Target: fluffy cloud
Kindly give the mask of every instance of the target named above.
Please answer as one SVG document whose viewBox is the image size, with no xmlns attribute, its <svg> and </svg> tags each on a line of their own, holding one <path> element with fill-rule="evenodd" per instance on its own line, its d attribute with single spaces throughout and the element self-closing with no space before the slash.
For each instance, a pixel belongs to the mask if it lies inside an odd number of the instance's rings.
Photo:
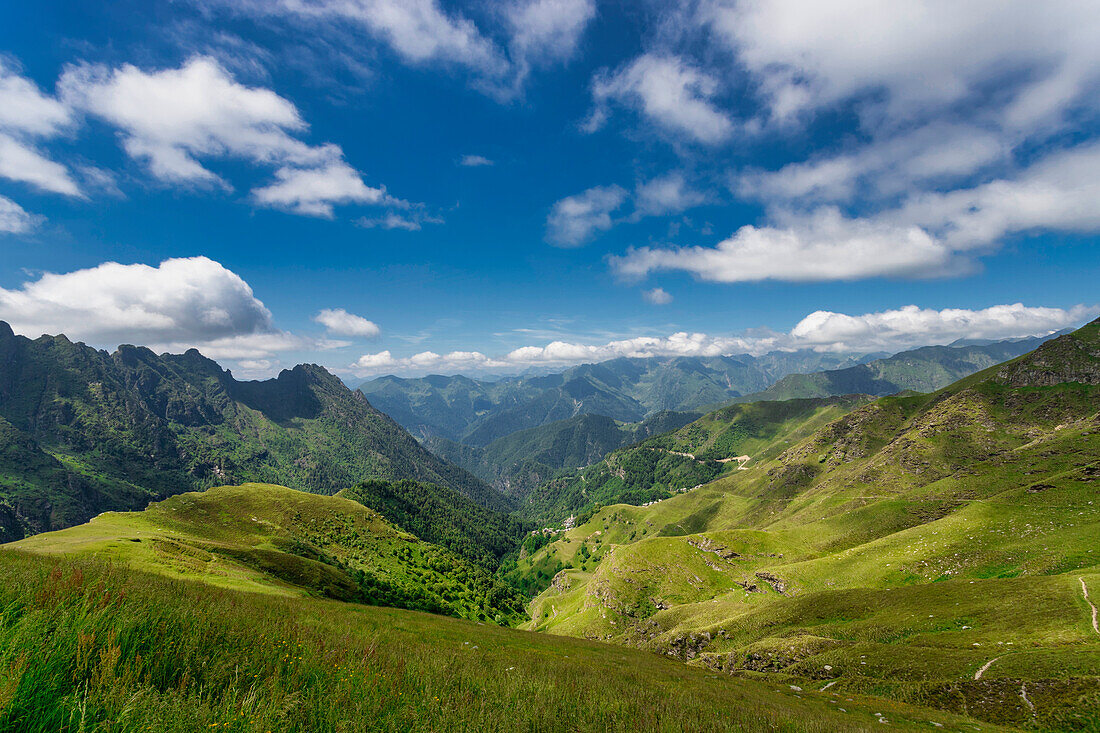
<svg viewBox="0 0 1100 733">
<path fill-rule="evenodd" d="M 771 279 L 802 282 L 852 279 L 880 276 L 927 276 L 941 274 L 961 268 L 948 248 L 919 227 L 894 225 L 884 222 L 847 218 L 834 208 L 824 208 L 805 218 L 792 217 L 787 226 L 771 227 L 744 226 L 732 236 L 712 247 L 640 248 L 630 250 L 623 256 L 611 258 L 612 267 L 619 275 L 629 278 L 642 278 L 655 270 L 686 270 L 703 280 L 729 283 Z"/>
<path fill-rule="evenodd" d="M 3 196 L 0 196 L 0 233 L 17 234 L 25 233 L 34 227 L 37 218 L 27 212 L 15 202 Z"/>
<path fill-rule="evenodd" d="M 314 321 L 321 324 L 331 333 L 339 335 L 373 338 L 378 336 L 381 331 L 378 325 L 363 317 L 349 313 L 343 309 L 323 309 L 313 317 Z"/>
<path fill-rule="evenodd" d="M 763 335 L 715 336 L 699 333 L 677 333 L 664 337 L 639 337 L 592 345 L 557 341 L 542 347 L 530 346 L 512 350 L 505 360 L 514 364 L 563 364 L 605 360 L 620 357 L 683 356 L 711 356 L 747 353 L 757 355 L 776 350 L 812 349 L 820 351 L 851 351 L 856 352 L 897 351 L 924 345 L 945 344 L 963 338 L 1001 339 L 1045 334 L 1078 324 L 1100 312 L 1100 308 L 1079 306 L 1069 309 L 1028 307 L 1017 304 L 995 306 L 981 310 L 947 309 L 939 311 L 908 306 L 899 309 L 853 316 L 819 310 L 806 316 L 788 333 L 767 333 Z"/>
<path fill-rule="evenodd" d="M 394 357 L 389 350 L 363 356 L 348 369 L 360 376 L 384 373 L 462 372 L 475 369 L 514 370 L 535 366 L 561 366 L 626 357 L 684 356 L 715 356 L 747 353 L 757 355 L 779 350 L 812 349 L 818 351 L 868 352 L 895 352 L 924 345 L 947 344 L 962 338 L 1004 339 L 1046 334 L 1079 324 L 1100 313 L 1100 307 L 1079 305 L 1069 309 L 1034 307 L 1017 304 L 994 306 L 979 310 L 957 309 L 922 309 L 915 306 L 853 316 L 820 310 L 806 316 L 788 333 L 759 330 L 750 334 L 722 336 L 683 332 L 660 337 L 644 336 L 598 343 L 581 343 L 558 340 L 542 346 L 522 346 L 497 359 L 478 352 L 455 351 L 445 355 L 427 351 L 408 357 Z"/>
<path fill-rule="evenodd" d="M 587 243 L 597 232 L 609 230 L 612 225 L 611 214 L 623 204 L 627 197 L 627 191 L 616 185 L 602 187 L 593 187 L 580 194 L 562 199 L 555 203 L 547 220 L 547 241 L 557 246 L 566 247 L 575 247 Z"/>
<path fill-rule="evenodd" d="M 508 361 L 493 359 L 480 352 L 472 351 L 455 351 L 445 354 L 440 354 L 430 351 L 421 352 L 408 357 L 395 358 L 389 350 L 362 356 L 347 369 L 358 376 L 368 376 L 381 373 L 396 372 L 414 372 L 423 373 L 431 371 L 450 372 L 461 372 L 474 370 L 506 368 L 512 366 Z"/>
<path fill-rule="evenodd" d="M 1095 232 L 1100 226 L 1088 201 L 1095 200 L 1100 174 L 1096 173 L 1095 132 L 1086 126 L 1100 109 L 1100 47 L 1093 41 L 1100 32 L 1100 5 L 1061 0 L 1037 6 L 1024 0 L 959 4 L 944 0 L 870 4 L 857 0 L 823 4 L 809 0 L 704 0 L 679 16 L 682 25 L 717 43 L 705 55 L 712 64 L 729 63 L 761 102 L 759 116 L 736 123 L 744 130 L 764 130 L 790 138 L 834 110 L 856 114 L 859 134 L 834 138 L 827 150 L 772 171 L 746 170 L 732 175 L 734 193 L 764 202 L 768 217 L 762 226 L 742 228 L 715 247 L 639 248 L 614 262 L 622 273 L 639 274 L 657 269 L 681 269 L 718 281 L 847 279 L 878 276 L 947 275 L 972 271 L 976 255 L 996 249 L 1004 236 L 1041 230 Z M 774 247 L 773 264 L 761 262 L 760 254 Z"/>
<path fill-rule="evenodd" d="M 687 183 L 682 173 L 676 172 L 648 180 L 637 187 L 634 200 L 635 210 L 632 218 L 639 219 L 645 216 L 657 216 L 681 212 L 706 203 L 708 197 L 703 193 L 692 189 Z"/>
<path fill-rule="evenodd" d="M 532 65 L 544 65 L 568 60 L 572 57 L 583 32 L 596 13 L 595 0 L 522 0 L 506 8 L 505 16 L 511 35 L 510 48 L 514 66 L 515 85 L 522 84 Z"/>
<path fill-rule="evenodd" d="M 57 100 L 42 93 L 34 83 L 16 73 L 0 60 L 0 177 L 26 183 L 44 191 L 71 196 L 80 196 L 82 191 L 66 167 L 47 158 L 35 148 L 35 140 L 57 136 L 72 124 L 71 110 Z"/>
<path fill-rule="evenodd" d="M 736 177 L 735 188 L 740 194 L 769 201 L 808 201 L 847 202 L 859 197 L 864 200 L 895 196 L 915 187 L 954 182 L 976 171 L 1005 159 L 1010 147 L 1002 136 L 992 131 L 971 125 L 944 123 L 934 123 L 896 137 L 872 142 L 850 153 L 819 157 L 809 161 L 793 163 L 773 172 L 747 171 Z"/>
<path fill-rule="evenodd" d="M 665 305 L 672 302 L 673 296 L 667 292 L 662 288 L 659 287 L 643 291 L 643 298 L 648 302 L 655 305 Z"/>
<path fill-rule="evenodd" d="M 356 65 L 367 66 L 362 60 L 375 52 L 363 35 L 386 44 L 404 62 L 417 66 L 438 65 L 469 70 L 477 87 L 497 98 L 512 98 L 521 88 L 531 69 L 571 59 L 581 36 L 596 12 L 594 0 L 521 0 L 493 5 L 485 16 L 490 25 L 483 28 L 457 10 L 444 8 L 438 0 L 231 0 L 195 0 L 205 5 L 220 5 L 231 12 L 264 17 L 281 17 L 300 27 L 303 20 L 310 23 L 319 43 L 338 49 L 341 55 L 357 60 Z"/>
<path fill-rule="evenodd" d="M 145 161 L 154 175 L 166 181 L 228 184 L 201 164 L 197 157 L 235 157 L 257 162 L 307 165 L 331 159 L 334 150 L 311 147 L 291 134 L 304 132 L 307 126 L 293 104 L 270 90 L 240 85 L 213 57 L 194 57 L 179 68 L 148 72 L 128 64 L 114 70 L 93 64 L 67 70 L 58 84 L 67 103 L 100 117 L 124 132 L 123 146 L 132 157 Z"/>
<path fill-rule="evenodd" d="M 1026 127 L 1057 120 L 1069 107 L 1091 93 L 1100 69 L 1100 49 L 1094 41 L 1100 31 L 1100 5 L 1063 0 L 1037 4 L 1024 0 L 981 0 L 961 4 L 947 0 L 922 0 L 906 3 L 869 3 L 859 0 L 822 3 L 811 0 L 768 0 L 761 2 L 712 1 L 704 4 L 703 17 L 736 54 L 739 63 L 757 80 L 774 116 L 781 118 L 857 97 L 876 95 L 881 102 L 865 109 L 868 115 L 887 114 L 892 122 L 931 114 L 965 99 L 976 98 L 991 81 L 1009 85 L 1013 93 L 1001 102 L 1000 118 L 1009 126 Z"/>
<path fill-rule="evenodd" d="M 100 345 L 112 345 L 122 341 L 145 344 L 184 343 L 192 345 L 214 343 L 244 337 L 271 338 L 275 334 L 270 313 L 243 279 L 213 260 L 203 257 L 166 260 L 156 267 L 140 264 L 127 265 L 110 262 L 92 268 L 65 273 L 47 273 L 17 289 L 0 289 L 0 319 L 7 320 L 15 331 L 30 336 L 61 333 Z"/>
<path fill-rule="evenodd" d="M 30 146 L 21 142 L 10 136 L 0 133 L 0 177 L 29 184 L 44 191 L 72 196 L 81 196 L 81 190 L 66 167 L 47 158 Z"/>
<path fill-rule="evenodd" d="M 864 351 L 895 350 L 934 344 L 946 344 L 962 338 L 985 339 L 1002 339 L 1046 334 L 1076 325 L 1097 314 L 1098 308 L 1079 305 L 1070 309 L 1030 307 L 1017 303 L 1010 305 L 999 305 L 979 310 L 953 309 L 922 309 L 912 305 L 895 310 L 852 316 L 826 311 L 817 311 L 805 317 L 790 332 L 790 340 L 801 347 L 839 351 Z"/>
<path fill-rule="evenodd" d="M 481 155 L 468 154 L 463 156 L 459 161 L 459 165 L 466 167 L 472 167 L 493 166 L 495 162 Z"/>
<path fill-rule="evenodd" d="M 154 176 L 166 182 L 218 186 L 230 190 L 230 184 L 199 161 L 204 158 L 235 158 L 275 168 L 275 182 L 252 190 L 252 200 L 258 204 L 300 214 L 332 218 L 335 204 L 404 205 L 386 194 L 384 188 L 366 186 L 359 173 L 344 160 L 342 150 L 334 144 L 311 145 L 298 138 L 309 129 L 293 103 L 268 89 L 242 85 L 213 58 L 196 56 L 177 69 L 146 71 L 128 64 L 114 70 L 100 65 L 84 65 L 67 70 L 59 82 L 62 97 L 69 105 L 99 117 L 123 131 L 123 147 L 131 157 L 144 162 Z"/>
<path fill-rule="evenodd" d="M 301 214 L 330 218 L 334 216 L 334 205 L 354 203 L 369 205 L 404 205 L 406 203 L 390 198 L 383 187 L 375 188 L 365 185 L 358 172 L 341 160 L 333 160 L 322 167 L 312 168 L 285 167 L 276 171 L 276 182 L 252 191 L 253 200 L 262 205 L 286 210 Z"/>
<path fill-rule="evenodd" d="M 593 82 L 592 93 L 596 107 L 587 129 L 597 128 L 607 116 L 607 104 L 614 102 L 637 108 L 643 115 L 671 134 L 706 144 L 719 143 L 729 138 L 735 128 L 728 116 L 716 107 L 713 100 L 719 89 L 717 78 L 693 66 L 677 56 L 644 54 L 614 73 L 597 75 Z"/>
<path fill-rule="evenodd" d="M 0 59 L 0 129 L 15 130 L 34 136 L 48 137 L 58 134 L 72 123 L 71 111 L 56 99 L 43 94 L 33 82 L 21 76 Z"/>
<path fill-rule="evenodd" d="M 1009 234 L 1039 229 L 1084 232 L 1100 232 L 1100 211 L 1095 204 L 1100 198 L 1100 141 L 1054 153 L 1009 178 L 995 180 L 975 187 L 943 192 L 930 192 L 911 196 L 899 209 L 879 214 L 881 220 L 912 222 L 935 232 L 950 246 L 961 250 L 990 247 Z"/>
<path fill-rule="evenodd" d="M 447 14 L 436 0 L 278 0 L 274 2 L 246 2 L 236 7 L 266 14 L 275 13 L 322 21 L 334 28 L 351 24 L 384 41 L 403 59 L 414 64 L 441 62 L 468 67 L 490 76 L 498 76 L 504 73 L 507 63 L 500 51 L 490 39 L 486 38 L 472 21 L 458 14 Z"/>
<path fill-rule="evenodd" d="M 773 226 L 745 226 L 714 247 L 637 248 L 611 260 L 613 268 L 622 276 L 638 278 L 659 270 L 683 270 L 710 281 L 739 282 L 769 279 L 791 281 L 841 280 L 884 276 L 899 277 L 957 275 L 974 269 L 973 255 L 996 248 L 1006 235 L 1042 229 L 1081 232 L 1100 232 L 1100 213 L 1094 204 L 1100 195 L 1100 142 L 1054 153 L 1011 177 L 953 191 L 917 193 L 904 200 L 900 206 L 865 217 L 850 218 L 833 206 L 823 206 L 807 212 L 773 211 Z"/>
</svg>

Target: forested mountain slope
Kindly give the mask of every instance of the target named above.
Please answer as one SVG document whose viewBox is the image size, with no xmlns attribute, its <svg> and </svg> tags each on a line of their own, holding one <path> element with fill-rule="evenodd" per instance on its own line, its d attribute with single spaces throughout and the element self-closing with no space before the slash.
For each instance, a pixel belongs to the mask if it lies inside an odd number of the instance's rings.
<svg viewBox="0 0 1100 733">
<path fill-rule="evenodd" d="M 520 499 L 563 469 L 577 468 L 593 464 L 615 449 L 680 427 L 700 417 L 700 413 L 661 411 L 638 423 L 623 423 L 601 415 L 585 414 L 521 431 L 499 438 L 483 448 L 466 445 L 438 437 L 430 437 L 424 440 L 425 447 L 445 459 L 464 468 L 504 493 Z"/>
<path fill-rule="evenodd" d="M 1055 730 L 1090 730 L 1100 723 L 1100 636 L 1092 613 L 1100 584 L 1100 319 L 1012 361 L 980 372 L 932 394 L 889 396 L 855 409 L 774 455 L 692 491 L 643 507 L 618 504 L 598 510 L 581 526 L 550 538 L 550 543 L 521 557 L 513 573 L 554 581 L 529 605 L 533 628 L 642 646 L 737 676 L 768 674 L 800 686 L 825 688 L 844 694 L 867 690 L 1003 723 Z"/>
<path fill-rule="evenodd" d="M 839 397 L 730 405 L 707 414 L 676 430 L 651 437 L 636 444 L 616 450 L 594 465 L 558 475 L 527 494 L 519 510 L 520 514 L 539 523 L 555 524 L 572 514 L 583 513 L 595 506 L 622 502 L 636 504 L 663 499 L 675 493 L 713 480 L 740 467 L 739 456 L 749 455 L 749 466 L 776 455 L 790 444 L 871 398 L 857 395 Z"/>
<path fill-rule="evenodd" d="M 263 382 L 241 382 L 196 351 L 157 355 L 145 348 L 121 346 L 113 355 L 54 335 L 32 340 L 14 335 L 7 324 L 0 323 L 0 466 L 0 538 L 14 539 L 25 534 L 78 524 L 105 510 L 141 509 L 151 500 L 207 486 L 247 481 L 278 483 L 318 493 L 334 493 L 368 478 L 411 479 L 449 486 L 483 505 L 505 510 L 509 500 L 470 474 L 426 451 L 400 426 L 320 366 L 301 365 Z"/>
</svg>

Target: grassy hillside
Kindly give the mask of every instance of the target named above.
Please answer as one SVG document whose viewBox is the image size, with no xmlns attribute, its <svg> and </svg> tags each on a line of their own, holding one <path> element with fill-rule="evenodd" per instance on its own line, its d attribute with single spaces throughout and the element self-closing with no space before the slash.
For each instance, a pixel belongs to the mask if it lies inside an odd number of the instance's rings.
<svg viewBox="0 0 1100 733">
<path fill-rule="evenodd" d="M 744 394 L 761 391 L 786 374 L 810 372 L 853 365 L 864 360 L 850 355 L 797 351 L 754 356 L 624 358 L 573 367 L 556 374 L 508 378 L 495 381 L 481 381 L 463 377 L 431 376 L 413 379 L 386 376 L 366 382 L 360 388 L 372 403 L 420 438 L 435 436 L 481 448 L 512 433 L 585 414 L 604 415 L 621 422 L 637 422 L 659 411 L 692 411 L 704 406 L 722 404 Z"/>
<path fill-rule="evenodd" d="M 973 720 L 857 694 L 819 693 L 764 681 L 732 679 L 640 651 L 565 638 L 532 634 L 432 615 L 319 600 L 283 598 L 218 589 L 83 562 L 61 561 L 0 549 L 0 729 L 41 733 L 61 731 L 156 731 L 197 733 L 214 729 L 246 732 L 367 731 L 732 731 L 868 731 L 880 728 L 879 717 L 900 730 L 975 730 Z"/>
<path fill-rule="evenodd" d="M 733 405 L 710 413 L 675 431 L 655 436 L 632 446 L 615 451 L 593 466 L 555 477 L 529 494 L 520 509 L 520 514 L 537 522 L 556 524 L 572 514 L 586 512 L 596 506 L 620 502 L 639 504 L 666 498 L 674 493 L 711 481 L 721 475 L 737 470 L 738 462 L 729 459 L 746 454 L 758 462 L 776 454 L 792 441 L 803 437 L 866 400 L 857 396 Z"/>
<path fill-rule="evenodd" d="M 0 523 L 8 538 L 77 524 L 105 510 L 139 510 L 152 500 L 195 489 L 246 481 L 273 482 L 328 495 L 368 478 L 411 479 L 449 486 L 485 506 L 508 509 L 508 500 L 475 477 L 427 452 L 402 428 L 322 368 L 303 364 L 264 382 L 241 382 L 193 349 L 182 355 L 157 355 L 147 349 L 123 345 L 113 355 L 68 341 L 63 335 L 32 340 L 14 335 L 7 324 L 0 323 L 0 431 L 5 439 L 0 462 Z"/>
<path fill-rule="evenodd" d="M 483 448 L 461 444 L 440 437 L 431 437 L 423 441 L 426 447 L 441 457 L 464 468 L 507 495 L 521 499 L 532 490 L 563 469 L 587 466 L 596 462 L 615 449 L 680 427 L 700 417 L 700 413 L 661 411 L 638 423 L 623 423 L 602 415 L 586 414 L 517 432 L 498 439 Z"/>
<path fill-rule="evenodd" d="M 884 396 L 904 391 L 931 392 L 943 388 L 964 377 L 1029 352 L 1054 336 L 1001 341 L 989 343 L 923 347 L 851 367 L 803 374 L 789 374 L 762 392 L 742 397 L 738 401 L 785 400 L 857 393 Z"/>
<path fill-rule="evenodd" d="M 1051 730 L 1096 730 L 1100 725 L 1100 631 L 1093 624 L 1100 574 L 1100 330 L 1100 320 L 1012 362 L 983 371 L 936 393 L 885 398 L 854 410 L 810 435 L 712 483 L 646 507 L 618 505 L 602 508 L 581 525 L 520 559 L 515 574 L 542 578 L 560 568 L 550 585 L 529 607 L 533 629 L 636 645 L 741 677 L 768 676 L 807 688 L 882 694 L 1002 723 Z"/>
<path fill-rule="evenodd" d="M 213 488 L 201 493 L 185 493 L 155 504 L 142 512 L 106 513 L 81 526 L 43 534 L 14 543 L 11 547 L 38 554 L 109 561 L 132 569 L 199 581 L 215 586 L 293 597 L 315 596 L 430 611 L 467 618 L 510 623 L 523 616 L 523 602 L 512 591 L 493 579 L 490 572 L 449 550 L 423 541 L 393 525 L 373 510 L 349 499 L 316 495 L 272 485 L 250 484 Z"/>
</svg>

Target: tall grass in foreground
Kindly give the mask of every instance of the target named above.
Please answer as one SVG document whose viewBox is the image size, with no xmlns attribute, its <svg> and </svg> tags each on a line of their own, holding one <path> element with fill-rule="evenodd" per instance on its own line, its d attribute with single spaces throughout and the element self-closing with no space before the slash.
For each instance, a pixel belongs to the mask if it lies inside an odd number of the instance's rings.
<svg viewBox="0 0 1100 733">
<path fill-rule="evenodd" d="M 469 730 L 473 731 L 652 730 L 686 731 L 871 729 L 874 719 L 868 709 L 840 712 L 777 687 L 720 677 L 642 652 L 509 630 L 424 614 L 320 601 L 289 600 L 216 589 L 90 564 L 39 558 L 0 550 L 0 731 L 318 731 Z M 875 702 L 889 717 L 903 708 Z"/>
</svg>

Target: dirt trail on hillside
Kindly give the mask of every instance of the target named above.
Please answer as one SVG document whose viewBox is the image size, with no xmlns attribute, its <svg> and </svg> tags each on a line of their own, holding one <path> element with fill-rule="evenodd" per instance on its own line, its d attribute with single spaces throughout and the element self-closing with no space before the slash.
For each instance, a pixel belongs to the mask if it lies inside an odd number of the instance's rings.
<svg viewBox="0 0 1100 733">
<path fill-rule="evenodd" d="M 1094 632 L 1100 635 L 1100 624 L 1098 624 L 1098 608 L 1091 600 L 1089 596 L 1087 587 L 1082 576 L 1079 580 L 1081 585 L 1084 598 L 1090 607 L 1091 609 L 1091 621 Z"/>
<path fill-rule="evenodd" d="M 744 455 L 743 456 L 731 457 L 720 459 L 714 459 L 719 463 L 726 463 L 736 461 L 739 463 L 738 469 L 745 470 L 745 464 L 752 459 L 750 456 Z M 694 454 L 685 452 L 675 451 L 667 449 L 654 447 L 649 449 L 672 455 L 688 458 L 692 460 L 699 461 L 705 460 L 696 457 Z"/>
<path fill-rule="evenodd" d="M 980 680 L 983 674 L 989 669 L 992 664 L 1002 658 L 1005 655 L 1001 655 L 994 658 L 989 661 L 979 669 L 976 672 L 974 676 L 974 680 Z"/>
</svg>

